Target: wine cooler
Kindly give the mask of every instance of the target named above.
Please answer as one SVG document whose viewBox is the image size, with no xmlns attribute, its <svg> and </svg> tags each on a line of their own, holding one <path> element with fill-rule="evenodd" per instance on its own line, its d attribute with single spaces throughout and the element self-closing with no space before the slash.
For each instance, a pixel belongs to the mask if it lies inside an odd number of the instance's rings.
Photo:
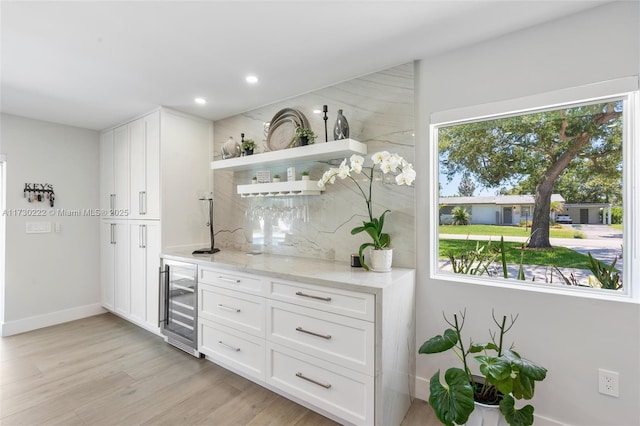
<svg viewBox="0 0 640 426">
<path fill-rule="evenodd" d="M 159 316 L 159 325 L 162 333 L 168 343 L 196 357 L 202 357 L 197 349 L 197 265 L 184 262 L 162 259 L 159 277 L 160 293 Z"/>
</svg>

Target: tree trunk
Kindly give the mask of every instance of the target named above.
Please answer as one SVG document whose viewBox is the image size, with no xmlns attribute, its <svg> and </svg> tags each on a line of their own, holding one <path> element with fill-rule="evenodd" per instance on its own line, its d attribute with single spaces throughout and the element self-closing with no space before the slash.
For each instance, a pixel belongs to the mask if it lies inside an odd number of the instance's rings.
<svg viewBox="0 0 640 426">
<path fill-rule="evenodd" d="M 532 231 L 528 245 L 529 248 L 551 248 L 549 237 L 549 230 L 551 198 L 554 180 L 547 179 L 541 184 L 536 187 L 534 210 L 532 218 L 532 224 L 531 229 Z"/>
</svg>

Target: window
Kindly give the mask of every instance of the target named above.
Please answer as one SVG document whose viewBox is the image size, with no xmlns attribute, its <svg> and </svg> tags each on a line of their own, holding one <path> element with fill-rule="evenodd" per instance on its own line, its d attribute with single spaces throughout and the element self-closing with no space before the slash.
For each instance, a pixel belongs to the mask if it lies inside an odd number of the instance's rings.
<svg viewBox="0 0 640 426">
<path fill-rule="evenodd" d="M 439 211 L 432 223 L 432 229 L 437 236 L 433 246 L 432 272 L 439 278 L 552 290 L 580 292 L 598 297 L 638 297 L 637 289 L 631 289 L 634 272 L 637 268 L 636 242 L 631 236 L 639 221 L 631 212 L 638 209 L 638 197 L 630 189 L 640 180 L 631 165 L 638 162 L 638 149 L 634 147 L 638 129 L 636 106 L 638 95 L 636 78 L 605 83 L 513 101 L 432 115 L 431 136 L 439 179 L 432 188 L 432 195 Z M 622 215 L 603 215 L 598 212 L 605 205 Z M 457 207 L 465 207 L 467 221 L 457 219 L 465 216 Z M 615 90 L 622 85 L 625 91 Z"/>
</svg>

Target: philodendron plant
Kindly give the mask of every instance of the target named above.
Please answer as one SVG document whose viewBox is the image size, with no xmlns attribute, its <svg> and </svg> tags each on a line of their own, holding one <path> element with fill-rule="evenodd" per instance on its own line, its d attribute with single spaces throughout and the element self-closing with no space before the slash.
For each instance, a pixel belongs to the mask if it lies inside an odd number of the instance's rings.
<svg viewBox="0 0 640 426">
<path fill-rule="evenodd" d="M 529 404 L 518 410 L 515 406 L 515 399 L 529 400 L 534 396 L 535 381 L 542 381 L 546 376 L 547 370 L 520 356 L 513 348 L 513 343 L 508 349 L 504 349 L 504 337 L 517 320 L 517 315 L 509 320 L 504 315 L 499 322 L 492 311 L 493 320 L 499 329 L 498 333 L 490 331 L 491 342 L 478 344 L 471 341 L 466 347 L 461 337 L 466 311 L 460 313 L 460 320 L 457 314 L 453 314 L 453 323 L 445 317 L 445 321 L 452 327 L 426 341 L 419 349 L 420 354 L 430 354 L 453 350 L 462 362 L 463 368 L 451 367 L 445 373 L 445 386 L 440 381 L 440 371 L 436 372 L 430 380 L 430 395 L 429 402 L 441 422 L 446 425 L 465 424 L 475 407 L 474 401 L 490 405 L 498 405 L 508 424 L 514 426 L 528 426 L 533 424 L 533 406 Z M 480 377 L 472 374 L 468 361 L 469 354 L 474 354 L 473 359 L 479 363 Z"/>
</svg>

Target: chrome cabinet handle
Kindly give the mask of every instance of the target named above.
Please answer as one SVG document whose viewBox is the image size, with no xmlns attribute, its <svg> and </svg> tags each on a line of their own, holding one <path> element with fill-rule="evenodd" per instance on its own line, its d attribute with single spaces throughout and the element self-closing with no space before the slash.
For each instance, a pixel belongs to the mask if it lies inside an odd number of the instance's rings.
<svg viewBox="0 0 640 426">
<path fill-rule="evenodd" d="M 147 214 L 146 201 L 147 203 L 146 191 L 140 191 L 139 194 L 139 214 L 141 215 L 145 215 Z"/>
<path fill-rule="evenodd" d="M 302 374 L 304 373 L 298 372 L 297 372 L 295 376 L 305 380 L 322 387 L 326 389 L 328 389 L 332 387 L 332 385 L 328 383 L 323 383 L 307 377 Z"/>
<path fill-rule="evenodd" d="M 222 309 L 239 313 L 241 312 L 241 310 L 236 308 L 229 307 L 222 304 L 218 304 L 218 306 L 221 310 Z"/>
<path fill-rule="evenodd" d="M 165 315 L 165 309 L 163 309 L 165 305 L 165 289 L 168 285 L 165 277 L 168 273 L 168 268 L 164 270 L 162 266 L 159 269 L 159 292 L 158 315 L 158 327 L 160 327 L 162 323 L 166 322 Z"/>
<path fill-rule="evenodd" d="M 146 248 L 146 236 L 147 238 L 146 229 L 146 225 L 139 225 L 139 248 Z"/>
<path fill-rule="evenodd" d="M 330 340 L 332 337 L 331 335 L 325 334 L 321 334 L 313 331 L 307 330 L 301 327 L 296 327 L 296 331 L 297 331 L 315 336 L 320 337 L 324 339 Z"/>
<path fill-rule="evenodd" d="M 110 244 L 116 244 L 115 237 L 115 224 L 111 223 L 113 224 L 110 224 L 110 240 L 111 238 Z"/>
<path fill-rule="evenodd" d="M 219 280 L 232 283 L 237 284 L 241 282 L 239 279 L 232 279 L 221 276 L 218 276 L 218 278 Z"/>
<path fill-rule="evenodd" d="M 332 300 L 331 297 L 325 297 L 307 294 L 299 291 L 298 290 L 295 294 L 298 296 L 310 298 L 325 301 L 330 301 Z"/>
<path fill-rule="evenodd" d="M 239 348 L 234 347 L 225 343 L 222 341 L 218 341 L 219 344 L 227 348 L 236 352 L 240 352 L 241 349 Z"/>
<path fill-rule="evenodd" d="M 112 212 L 115 208 L 115 194 L 110 194 L 110 210 L 109 215 L 110 215 L 114 214 Z"/>
</svg>

